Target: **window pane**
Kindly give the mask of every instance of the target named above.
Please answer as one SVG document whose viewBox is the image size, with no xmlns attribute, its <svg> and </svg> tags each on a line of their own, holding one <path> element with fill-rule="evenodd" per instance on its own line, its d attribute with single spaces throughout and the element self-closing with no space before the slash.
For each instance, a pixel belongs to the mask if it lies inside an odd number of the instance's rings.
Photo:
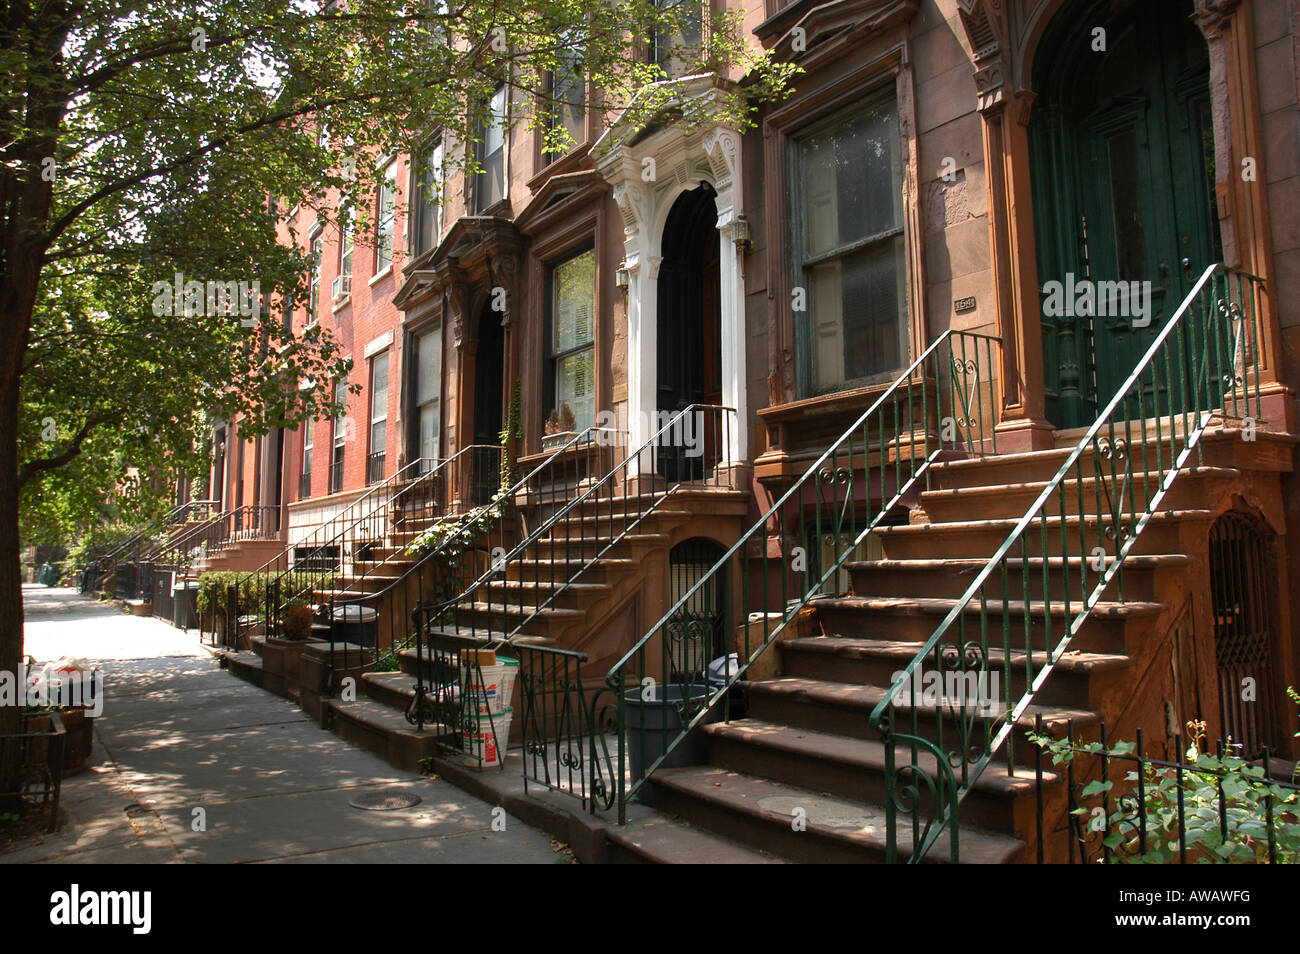
<svg viewBox="0 0 1300 954">
<path fill-rule="evenodd" d="M 373 358 L 372 373 L 372 388 L 371 417 L 372 421 L 386 418 L 387 404 L 388 370 L 388 352 L 386 351 Z"/>
<path fill-rule="evenodd" d="M 813 324 L 813 385 L 820 392 L 852 381 L 896 370 L 906 364 L 908 349 L 903 315 L 905 298 L 906 264 L 904 242 L 901 236 L 811 268 L 811 292 Z"/>
<path fill-rule="evenodd" d="M 386 451 L 386 421 L 378 421 L 371 425 L 369 452 L 371 454 L 382 453 Z"/>
<path fill-rule="evenodd" d="M 595 251 L 590 251 L 555 267 L 553 273 L 553 288 L 552 353 L 557 354 L 590 344 L 593 340 L 595 276 Z"/>
<path fill-rule="evenodd" d="M 805 257 L 818 256 L 867 237 L 902 227 L 902 174 L 896 105 L 891 88 L 890 99 L 877 101 L 842 122 L 798 141 L 798 187 L 804 203 L 803 240 Z"/>
<path fill-rule="evenodd" d="M 395 222 L 396 163 L 394 161 L 385 170 L 379 188 L 378 197 L 377 226 L 376 271 L 382 271 L 392 263 L 392 251 Z"/>
<path fill-rule="evenodd" d="M 416 404 L 420 405 L 437 400 L 440 395 L 441 363 L 441 330 L 438 329 L 418 336 L 416 342 L 417 356 Z"/>
<path fill-rule="evenodd" d="M 575 417 L 575 430 L 580 431 L 594 423 L 594 372 L 593 361 L 594 349 L 589 348 L 556 361 L 556 408 L 568 403 Z"/>
<path fill-rule="evenodd" d="M 439 402 L 434 402 L 423 406 L 419 410 L 419 457 L 434 460 L 439 458 Z"/>
<path fill-rule="evenodd" d="M 415 253 L 419 254 L 429 250 L 436 244 L 440 231 L 439 217 L 442 183 L 443 148 L 440 140 L 426 155 L 419 168 L 414 199 L 417 227 Z"/>
</svg>

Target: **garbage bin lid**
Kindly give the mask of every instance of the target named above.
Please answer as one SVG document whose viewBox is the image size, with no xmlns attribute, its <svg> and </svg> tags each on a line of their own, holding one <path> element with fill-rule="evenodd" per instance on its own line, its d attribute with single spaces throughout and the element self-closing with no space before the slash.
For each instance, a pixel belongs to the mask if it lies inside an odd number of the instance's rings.
<svg viewBox="0 0 1300 954">
<path fill-rule="evenodd" d="M 356 604 L 350 604 L 334 608 L 333 619 L 343 622 L 369 622 L 377 619 L 377 609 Z"/>
</svg>

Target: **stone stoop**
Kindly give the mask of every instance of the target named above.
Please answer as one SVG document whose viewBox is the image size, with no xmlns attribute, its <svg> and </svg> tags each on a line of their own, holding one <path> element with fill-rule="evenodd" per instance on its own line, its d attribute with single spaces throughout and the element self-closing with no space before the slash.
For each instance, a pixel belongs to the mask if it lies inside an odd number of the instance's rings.
<svg viewBox="0 0 1300 954">
<path fill-rule="evenodd" d="M 879 529 L 884 559 L 847 564 L 850 593 L 810 601 L 793 637 L 779 640 L 750 671 L 747 718 L 701 725 L 708 764 L 656 771 L 648 786 L 647 800 L 678 823 L 791 861 L 878 862 L 885 860 L 885 747 L 870 728 L 869 715 L 1015 525 L 1070 453 L 1064 448 L 936 464 L 929 489 L 919 494 L 920 520 Z M 1207 535 L 1214 518 L 1243 497 L 1266 509 L 1281 498 L 1279 476 L 1290 469 L 1292 438 L 1261 434 L 1253 445 L 1227 427 L 1205 435 L 1201 466 L 1180 473 L 1162 511 L 1148 524 L 1123 572 L 1123 601 L 1112 582 L 1022 719 L 961 804 L 960 858 L 963 863 L 1033 862 L 1037 852 L 1035 748 L 1026 736 L 1040 716 L 1049 735 L 1063 738 L 1068 724 L 1085 733 L 1104 720 L 1112 738 L 1128 738 L 1161 700 L 1153 663 L 1196 576 L 1207 564 Z M 1030 602 L 1032 645 L 1041 646 L 1045 614 L 1062 619 L 1067 579 L 1077 589 L 1081 562 L 1050 550 L 1027 555 L 1028 566 L 1056 603 Z M 1064 782 L 1044 759 L 1044 817 L 1047 832 L 1059 831 L 1067 810 Z M 1003 612 L 1015 621 L 1020 648 L 1011 647 L 1013 661 L 1024 660 L 1024 603 L 1010 594 L 1006 603 L 986 602 L 990 631 L 1001 633 Z M 1080 520 L 1096 527 L 1096 488 L 1088 488 L 1081 511 L 1064 515 L 1075 540 Z M 904 723 L 934 726 L 938 706 L 919 703 L 898 707 Z M 907 859 L 912 839 L 907 817 L 899 813 L 899 859 Z M 942 863 L 949 858 L 949 844 L 942 838 L 923 860 Z M 1054 838 L 1045 844 L 1046 860 L 1060 860 L 1064 842 Z M 966 632 L 979 632 L 979 603 L 974 604 Z M 995 665 L 1006 657 L 999 645 L 988 654 Z M 1059 514 L 1048 542 L 1061 540 Z"/>
</svg>

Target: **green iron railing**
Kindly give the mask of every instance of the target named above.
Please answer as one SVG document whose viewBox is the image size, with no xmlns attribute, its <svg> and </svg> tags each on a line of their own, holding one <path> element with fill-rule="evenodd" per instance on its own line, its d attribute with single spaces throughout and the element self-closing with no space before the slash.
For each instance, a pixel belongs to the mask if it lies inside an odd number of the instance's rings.
<svg viewBox="0 0 1300 954">
<path fill-rule="evenodd" d="M 1027 722 L 1035 697 L 1106 591 L 1108 601 L 1124 602 L 1123 567 L 1142 532 L 1159 511 L 1176 477 L 1194 460 L 1201 463 L 1200 437 L 1215 417 L 1259 421 L 1262 412 L 1256 319 L 1262 286 L 1257 278 L 1223 266 L 1210 266 L 1205 272 L 1051 479 L 872 711 L 871 722 L 885 744 L 887 861 L 899 861 L 900 840 L 908 862 L 918 862 L 943 838 L 952 861 L 960 860 L 959 803 L 1021 722 Z M 942 700 L 915 696 L 919 684 L 945 687 Z M 1007 744 L 1006 771 L 1016 773 L 1013 747 Z"/>
<path fill-rule="evenodd" d="M 585 790 L 595 809 L 617 807 L 619 822 L 625 824 L 627 804 L 720 701 L 723 718 L 729 718 L 728 691 L 788 626 L 808 601 L 832 586 L 844 563 L 863 551 L 873 530 L 896 515 L 938 459 L 997 452 L 992 423 L 997 394 L 994 370 L 1000 366 L 999 338 L 947 330 L 871 402 L 870 406 L 813 462 L 747 532 L 678 598 L 666 614 L 609 669 L 604 684 L 590 699 L 588 767 L 593 776 Z M 736 663 L 711 685 L 706 671 L 710 661 L 726 647 L 726 633 L 735 633 Z M 700 609 L 706 602 L 720 608 L 722 638 Z M 629 744 L 629 709 L 636 709 L 637 744 Z M 658 735 L 668 741 L 661 747 L 647 748 L 646 738 Z M 725 595 L 737 583 L 742 587 L 736 600 Z M 739 626 L 727 620 L 737 610 Z"/>
</svg>

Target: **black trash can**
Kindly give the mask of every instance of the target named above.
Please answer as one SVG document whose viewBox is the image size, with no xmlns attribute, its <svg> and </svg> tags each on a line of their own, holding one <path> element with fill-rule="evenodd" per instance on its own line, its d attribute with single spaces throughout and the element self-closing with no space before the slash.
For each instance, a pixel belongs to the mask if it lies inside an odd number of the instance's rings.
<svg viewBox="0 0 1300 954">
<path fill-rule="evenodd" d="M 376 609 L 356 604 L 337 606 L 333 611 L 334 628 L 338 640 L 366 647 L 374 647 L 377 641 L 378 615 Z"/>
<path fill-rule="evenodd" d="M 187 630 L 199 626 L 196 602 L 199 584 L 195 581 L 177 583 L 172 589 L 173 607 L 173 617 L 172 622 L 175 627 Z"/>
<path fill-rule="evenodd" d="M 704 702 L 712 691 L 707 685 L 678 683 L 625 690 L 625 705 L 627 725 L 627 744 L 634 779 L 642 777 L 643 768 L 650 766 L 660 757 L 679 733 L 684 723 L 680 707 L 683 701 Z M 661 764 L 659 768 L 674 768 L 705 764 L 707 760 L 707 741 L 696 727 Z M 717 721 L 721 714 L 716 708 L 705 717 L 705 722 Z"/>
</svg>

